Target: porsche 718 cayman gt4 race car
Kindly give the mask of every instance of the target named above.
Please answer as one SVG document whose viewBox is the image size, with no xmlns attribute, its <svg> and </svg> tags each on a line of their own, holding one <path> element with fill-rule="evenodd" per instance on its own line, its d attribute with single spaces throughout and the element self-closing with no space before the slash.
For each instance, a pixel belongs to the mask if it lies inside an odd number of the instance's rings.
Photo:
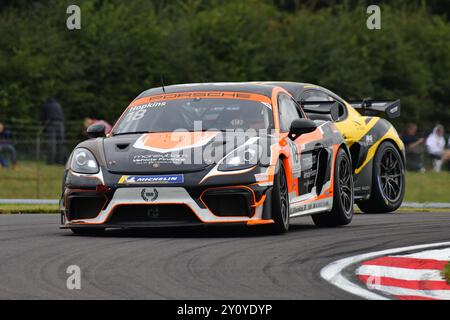
<svg viewBox="0 0 450 320">
<path fill-rule="evenodd" d="M 400 116 L 400 100 L 394 101 L 373 101 L 367 100 L 351 103 L 347 102 L 334 93 L 324 88 L 311 84 L 288 82 L 273 82 L 268 84 L 280 86 L 292 94 L 296 101 L 300 104 L 311 119 L 333 120 L 335 124 L 345 139 L 351 154 L 355 183 L 355 200 L 361 210 L 368 213 L 385 213 L 394 211 L 399 208 L 403 200 L 405 189 L 405 150 L 404 145 L 394 127 L 384 119 L 374 116 L 378 113 L 385 113 L 390 119 Z"/>
<path fill-rule="evenodd" d="M 353 213 L 353 181 L 350 152 L 344 140 L 332 121 L 310 120 L 289 93 L 278 86 L 254 84 L 218 83 L 206 84 L 178 85 L 147 90 L 141 94 L 129 105 L 108 136 L 104 137 L 104 125 L 92 125 L 87 132 L 93 138 L 79 144 L 72 153 L 65 170 L 63 195 L 60 202 L 63 227 L 80 234 L 98 233 L 107 228 L 234 224 L 265 225 L 273 232 L 280 233 L 288 231 L 290 218 L 310 214 L 318 226 L 336 226 L 350 223 Z"/>
</svg>

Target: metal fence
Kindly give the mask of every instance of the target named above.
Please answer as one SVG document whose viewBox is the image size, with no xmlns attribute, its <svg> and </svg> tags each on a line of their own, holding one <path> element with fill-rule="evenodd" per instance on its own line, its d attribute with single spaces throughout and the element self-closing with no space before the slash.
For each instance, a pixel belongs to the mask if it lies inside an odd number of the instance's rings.
<svg viewBox="0 0 450 320">
<path fill-rule="evenodd" d="M 83 122 L 65 122 L 64 138 L 57 143 L 57 153 L 62 154 L 59 163 L 48 163 L 49 157 L 48 157 L 50 141 L 47 138 L 45 126 L 37 122 L 27 121 L 9 121 L 3 123 L 6 131 L 11 131 L 11 137 L 1 142 L 11 144 L 15 149 L 17 156 L 17 167 L 12 167 L 12 153 L 8 150 L 4 150 L 0 153 L 0 157 L 8 167 L 0 167 L 0 199 L 57 199 L 60 194 L 64 164 L 74 147 L 81 141 L 87 138 L 83 133 Z"/>
<path fill-rule="evenodd" d="M 33 121 L 15 120 L 17 121 L 3 122 L 6 131 L 10 131 L 12 135 L 11 142 L 16 148 L 19 160 L 37 160 L 46 161 L 45 149 L 49 141 L 46 140 L 46 128 L 43 124 Z M 67 156 L 67 154 L 78 142 L 87 138 L 85 135 L 82 121 L 71 121 L 64 123 L 64 138 L 62 142 L 65 149 L 61 151 Z"/>
</svg>

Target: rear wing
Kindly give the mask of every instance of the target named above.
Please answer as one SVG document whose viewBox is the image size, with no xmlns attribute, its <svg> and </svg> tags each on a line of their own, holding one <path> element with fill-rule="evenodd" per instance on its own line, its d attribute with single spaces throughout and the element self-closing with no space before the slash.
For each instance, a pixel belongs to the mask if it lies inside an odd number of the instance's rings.
<svg viewBox="0 0 450 320">
<path fill-rule="evenodd" d="M 390 101 L 381 101 L 371 100 L 369 98 L 362 101 L 358 101 L 350 102 L 350 104 L 362 114 L 368 116 L 373 115 L 376 113 L 386 113 L 389 118 L 395 118 L 400 116 L 401 108 L 401 104 L 400 100 Z"/>
</svg>

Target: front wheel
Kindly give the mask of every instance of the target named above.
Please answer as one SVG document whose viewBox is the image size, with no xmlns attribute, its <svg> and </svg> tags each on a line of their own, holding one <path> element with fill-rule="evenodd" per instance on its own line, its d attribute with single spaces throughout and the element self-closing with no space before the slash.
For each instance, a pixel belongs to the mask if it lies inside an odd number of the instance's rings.
<svg viewBox="0 0 450 320">
<path fill-rule="evenodd" d="M 333 206 L 331 212 L 328 212 L 312 215 L 313 222 L 318 226 L 323 227 L 331 227 L 345 225 L 349 224 L 352 220 L 353 214 L 354 197 L 353 184 L 353 174 L 350 159 L 346 152 L 342 149 L 339 149 L 335 162 L 334 175 L 334 185 Z"/>
<path fill-rule="evenodd" d="M 281 160 L 278 167 L 279 169 L 274 179 L 274 185 L 272 193 L 273 198 L 272 203 L 272 217 L 275 223 L 269 226 L 271 233 L 276 234 L 286 233 L 289 229 L 290 221 L 289 214 L 289 199 L 287 182 L 286 178 L 285 169 L 283 164 Z"/>
<path fill-rule="evenodd" d="M 386 213 L 394 211 L 399 208 L 403 201 L 405 189 L 405 171 L 403 161 L 396 147 L 390 142 L 383 142 L 379 148 L 374 158 L 372 183 L 370 199 L 357 202 L 358 206 L 363 212 L 370 213 Z"/>
</svg>

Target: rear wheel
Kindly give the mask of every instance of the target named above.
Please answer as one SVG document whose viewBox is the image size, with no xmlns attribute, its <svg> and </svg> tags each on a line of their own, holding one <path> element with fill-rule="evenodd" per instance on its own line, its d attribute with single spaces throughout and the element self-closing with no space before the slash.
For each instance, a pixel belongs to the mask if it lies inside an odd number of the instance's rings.
<svg viewBox="0 0 450 320">
<path fill-rule="evenodd" d="M 399 152 L 391 142 L 384 142 L 379 148 L 374 158 L 372 185 L 371 190 L 371 195 L 369 199 L 357 202 L 358 206 L 363 212 L 370 213 L 386 213 L 394 211 L 399 208 L 403 201 L 405 189 L 405 171 L 403 162 Z"/>
<path fill-rule="evenodd" d="M 288 231 L 290 222 L 289 215 L 289 199 L 287 182 L 286 178 L 285 169 L 283 164 L 280 160 L 278 173 L 275 176 L 274 180 L 274 184 L 272 198 L 272 218 L 275 223 L 269 226 L 271 233 L 278 234 L 284 233 Z"/>
<path fill-rule="evenodd" d="M 71 228 L 71 230 L 74 234 L 78 235 L 93 236 L 98 236 L 104 234 L 105 230 L 104 228 Z"/>
<path fill-rule="evenodd" d="M 322 227 L 328 227 L 346 225 L 351 222 L 353 215 L 354 196 L 353 187 L 353 174 L 350 159 L 346 152 L 342 149 L 340 149 L 337 154 L 334 171 L 334 187 L 333 206 L 331 212 L 327 212 L 311 216 L 316 225 Z"/>
</svg>

